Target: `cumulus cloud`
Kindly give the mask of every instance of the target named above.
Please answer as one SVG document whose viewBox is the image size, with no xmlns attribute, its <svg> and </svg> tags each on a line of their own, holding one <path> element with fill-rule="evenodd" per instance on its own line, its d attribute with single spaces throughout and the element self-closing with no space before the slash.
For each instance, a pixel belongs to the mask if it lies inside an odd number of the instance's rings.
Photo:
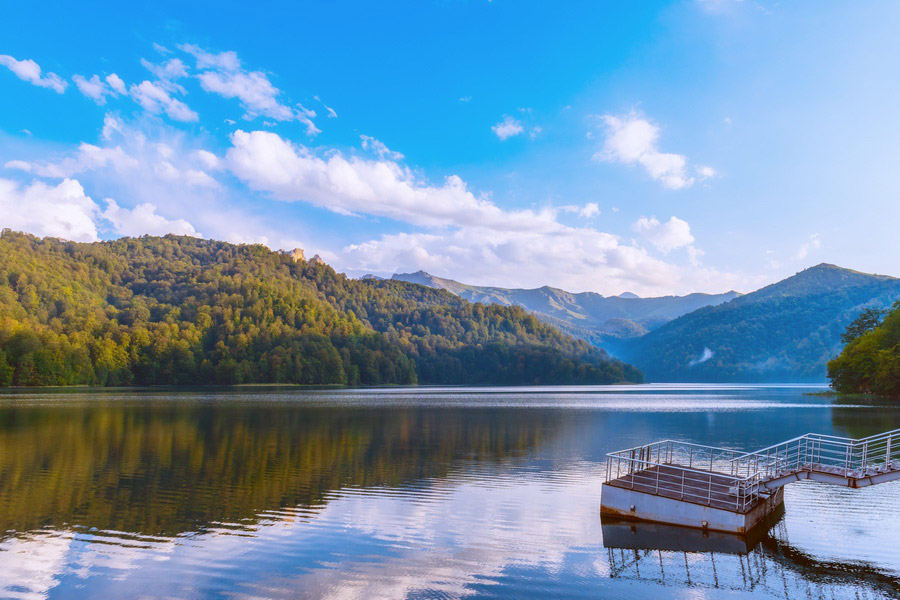
<svg viewBox="0 0 900 600">
<path fill-rule="evenodd" d="M 107 205 L 101 216 L 112 224 L 115 231 L 120 235 L 128 236 L 177 234 L 202 237 L 189 222 L 183 219 L 168 219 L 156 213 L 157 207 L 150 203 L 142 203 L 132 209 L 122 208 L 113 199 L 106 199 Z"/>
<path fill-rule="evenodd" d="M 464 227 L 451 231 L 389 234 L 366 242 L 348 245 L 339 252 L 333 264 L 353 274 L 405 272 L 423 269 L 438 275 L 464 280 L 468 283 L 512 287 L 535 287 L 550 285 L 573 291 L 592 290 L 610 295 L 630 290 L 644 296 L 691 292 L 701 290 L 712 292 L 756 286 L 757 281 L 693 265 L 682 266 L 650 256 L 646 250 L 623 242 L 618 236 L 590 228 L 563 227 L 552 233 L 492 230 L 476 227 Z"/>
<path fill-rule="evenodd" d="M 78 180 L 66 179 L 54 186 L 38 181 L 25 186 L 10 180 L 0 178 L 0 229 L 6 228 L 30 232 L 40 236 L 49 236 L 84 242 L 96 241 L 99 237 L 95 220 L 100 208 L 86 193 Z"/>
<path fill-rule="evenodd" d="M 122 208 L 112 199 L 106 199 L 106 207 L 103 211 L 86 193 L 81 183 L 75 179 L 66 178 L 55 186 L 38 181 L 25 185 L 6 179 L 0 179 L 0 229 L 6 228 L 29 232 L 39 236 L 48 236 L 82 242 L 98 241 L 100 229 L 109 229 L 113 234 L 135 236 L 146 234 L 161 235 L 171 233 L 200 236 L 193 226 L 183 219 L 169 220 L 158 214 L 156 206 L 147 202 L 132 209 Z M 100 227 L 101 219 L 107 221 L 111 227 Z"/>
<path fill-rule="evenodd" d="M 72 78 L 80 92 L 85 96 L 92 99 L 99 105 L 104 105 L 107 100 L 107 96 L 118 96 L 126 93 L 125 85 L 122 79 L 114 73 L 109 75 L 103 80 L 96 74 L 89 79 L 77 74 Z"/>
<path fill-rule="evenodd" d="M 205 91 L 217 94 L 226 98 L 238 99 L 245 110 L 245 119 L 251 120 L 258 117 L 264 117 L 281 121 L 298 121 L 306 125 L 308 135 L 314 135 L 320 132 L 312 120 L 317 116 L 315 112 L 298 104 L 292 108 L 278 100 L 282 92 L 272 84 L 264 72 L 243 69 L 236 53 L 232 51 L 217 54 L 206 51 L 195 45 L 186 44 L 178 47 L 195 57 L 197 68 L 203 70 L 196 76 Z M 329 115 L 337 116 L 335 112 L 329 109 Z"/>
<path fill-rule="evenodd" d="M 164 112 L 171 118 L 178 121 L 194 122 L 199 119 L 198 114 L 192 110 L 183 102 L 171 96 L 164 86 L 146 80 L 138 84 L 132 85 L 129 91 L 134 100 L 150 113 L 157 114 Z"/>
<path fill-rule="evenodd" d="M 491 127 L 492 130 L 499 139 L 505 140 L 523 133 L 524 127 L 520 121 L 508 115 L 506 115 L 503 120 L 497 123 Z"/>
<path fill-rule="evenodd" d="M 680 189 L 689 187 L 695 183 L 696 177 L 689 175 L 688 161 L 685 155 L 660 152 L 658 147 L 659 127 L 640 114 L 633 112 L 626 115 L 616 116 L 607 114 L 602 117 L 606 134 L 603 149 L 594 155 L 595 161 L 618 162 L 630 165 L 640 164 L 653 179 L 658 181 L 665 187 L 671 189 Z M 703 166 L 697 175 L 702 178 L 714 176 L 715 172 L 711 167 Z"/>
<path fill-rule="evenodd" d="M 432 185 L 420 179 L 409 169 L 392 160 L 368 160 L 333 152 L 323 159 L 304 146 L 296 146 L 272 132 L 238 130 L 231 136 L 232 146 L 225 155 L 231 171 L 253 189 L 267 192 L 277 199 L 287 201 L 303 201 L 344 214 L 360 213 L 388 217 L 417 225 L 432 227 L 475 225 L 491 229 L 549 231 L 559 227 L 551 210 L 537 212 L 530 210 L 504 211 L 484 197 L 476 197 L 458 176 L 452 175 L 446 178 L 443 185 Z"/>
<path fill-rule="evenodd" d="M 127 126 L 112 116 L 106 115 L 101 137 L 104 142 L 102 146 L 81 142 L 73 154 L 54 162 L 30 162 L 18 160 L 8 161 L 4 166 L 42 177 L 59 178 L 71 177 L 93 171 L 104 170 L 111 171 L 130 179 L 149 176 L 154 179 L 188 187 L 220 188 L 220 184 L 206 171 L 221 169 L 221 161 L 217 156 L 206 150 L 185 151 L 174 147 L 167 141 L 149 141 L 143 133 Z"/>
<path fill-rule="evenodd" d="M 29 59 L 25 59 L 20 61 L 9 55 L 0 55 L 0 65 L 4 66 L 14 73 L 17 77 L 34 85 L 54 90 L 62 95 L 69 84 L 56 74 L 51 72 L 42 75 L 41 67 L 34 61 Z"/>
<path fill-rule="evenodd" d="M 639 233 L 661 252 L 668 253 L 675 249 L 689 246 L 696 240 L 691 233 L 689 224 L 685 221 L 673 216 L 667 222 L 662 223 L 655 217 L 640 217 L 632 226 L 633 231 Z"/>
</svg>

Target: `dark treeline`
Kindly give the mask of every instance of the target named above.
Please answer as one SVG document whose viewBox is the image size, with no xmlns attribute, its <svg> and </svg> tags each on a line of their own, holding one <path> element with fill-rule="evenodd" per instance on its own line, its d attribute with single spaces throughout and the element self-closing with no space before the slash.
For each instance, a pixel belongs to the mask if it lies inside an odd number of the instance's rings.
<svg viewBox="0 0 900 600">
<path fill-rule="evenodd" d="M 38 238 L 6 230 L 0 236 L 0 386 L 289 383 L 322 384 L 500 383 L 609 383 L 641 380 L 640 372 L 593 347 L 544 324 L 519 307 L 473 304 L 446 292 L 404 282 L 348 279 L 326 265 L 294 259 L 259 245 L 241 245 L 177 236 L 131 238 L 88 244 Z"/>
<path fill-rule="evenodd" d="M 828 375 L 836 391 L 846 393 L 869 393 L 900 396 L 900 300 L 889 310 L 867 309 L 850 325 L 841 338 L 847 344 L 840 355 L 828 363 Z"/>
</svg>

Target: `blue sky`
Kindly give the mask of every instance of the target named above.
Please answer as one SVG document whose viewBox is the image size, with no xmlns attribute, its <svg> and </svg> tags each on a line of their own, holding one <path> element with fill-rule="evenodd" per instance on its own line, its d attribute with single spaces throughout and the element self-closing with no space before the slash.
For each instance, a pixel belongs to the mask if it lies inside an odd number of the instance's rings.
<svg viewBox="0 0 900 600">
<path fill-rule="evenodd" d="M 898 161 L 900 76 L 899 5 L 892 3 L 701 1 L 629 3 L 444 0 L 398 3 L 315 2 L 211 3 L 8 4 L 0 31 L 0 226 L 83 241 L 128 235 L 182 233 L 288 249 L 299 246 L 352 275 L 422 270 L 472 283 L 650 295 L 734 289 L 747 291 L 823 261 L 865 271 L 897 275 Z"/>
</svg>

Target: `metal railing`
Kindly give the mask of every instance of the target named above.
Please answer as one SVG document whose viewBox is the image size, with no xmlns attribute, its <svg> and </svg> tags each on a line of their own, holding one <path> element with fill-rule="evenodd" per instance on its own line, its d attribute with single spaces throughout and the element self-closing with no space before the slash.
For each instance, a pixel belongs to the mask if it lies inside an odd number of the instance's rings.
<svg viewBox="0 0 900 600">
<path fill-rule="evenodd" d="M 607 454 L 606 482 L 616 481 L 616 485 L 700 504 L 732 507 L 738 511 L 745 511 L 772 492 L 763 484 L 803 470 L 815 471 L 857 479 L 900 469 L 900 429 L 858 439 L 811 433 L 753 452 L 745 452 L 672 440 L 664 440 Z"/>
<path fill-rule="evenodd" d="M 664 440 L 607 454 L 606 481 L 619 480 L 618 485 L 632 489 L 706 505 L 716 505 L 744 511 L 753 506 L 759 499 L 761 491 L 758 474 L 738 476 L 732 473 L 735 458 L 742 456 L 740 451 L 671 440 Z"/>
<path fill-rule="evenodd" d="M 900 469 L 900 429 L 858 439 L 810 433 L 766 448 L 737 456 L 733 460 L 733 468 L 729 471 L 736 475 L 758 473 L 763 481 L 771 480 L 804 470 L 823 472 L 849 478 L 860 478 Z"/>
</svg>

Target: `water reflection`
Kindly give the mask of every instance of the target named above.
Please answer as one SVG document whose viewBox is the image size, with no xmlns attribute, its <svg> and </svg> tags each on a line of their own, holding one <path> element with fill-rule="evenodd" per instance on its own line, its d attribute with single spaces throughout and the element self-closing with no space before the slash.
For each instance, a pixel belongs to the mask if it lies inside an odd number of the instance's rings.
<svg viewBox="0 0 900 600">
<path fill-rule="evenodd" d="M 774 525 L 759 528 L 747 536 L 687 529 L 679 527 L 604 519 L 603 534 L 612 578 L 653 582 L 668 587 L 695 587 L 719 590 L 747 591 L 782 598 L 857 598 L 861 592 L 890 596 L 898 594 L 898 579 L 870 564 L 833 562 L 820 560 L 789 543 L 787 524 L 779 514 Z"/>
<path fill-rule="evenodd" d="M 0 598 L 56 598 L 491 598 L 602 597 L 607 598 L 734 597 L 813 598 L 898 597 L 900 521 L 894 517 L 898 484 L 858 490 L 799 484 L 786 489 L 786 515 L 777 527 L 751 543 L 699 538 L 624 525 L 617 531 L 600 521 L 598 504 L 605 452 L 639 441 L 669 437 L 750 448 L 812 430 L 848 435 L 872 432 L 898 415 L 892 407 L 834 406 L 830 399 L 803 396 L 801 390 L 688 388 L 674 389 L 449 390 L 325 391 L 298 396 L 295 392 L 174 394 L 165 392 L 69 396 L 19 396 L 0 403 L 0 533 Z"/>
</svg>

